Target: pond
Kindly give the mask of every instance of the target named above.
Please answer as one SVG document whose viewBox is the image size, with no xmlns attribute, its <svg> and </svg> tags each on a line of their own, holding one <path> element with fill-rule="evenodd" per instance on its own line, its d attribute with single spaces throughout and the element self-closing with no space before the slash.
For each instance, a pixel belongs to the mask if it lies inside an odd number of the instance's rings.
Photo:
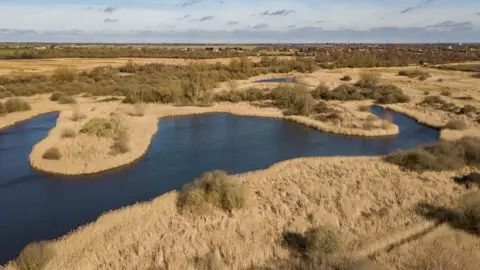
<svg viewBox="0 0 480 270">
<path fill-rule="evenodd" d="M 80 226 L 93 221 L 104 212 L 151 199 L 182 186 L 207 171 L 222 169 L 232 174 L 265 168 L 277 162 L 298 157 L 323 156 L 333 156 L 384 155 L 399 149 L 408 149 L 437 142 L 439 138 L 439 131 L 419 124 L 412 119 L 397 113 L 392 113 L 394 122 L 400 127 L 400 135 L 380 138 L 366 138 L 327 134 L 285 120 L 234 116 L 227 114 L 210 114 L 162 119 L 159 123 L 159 129 L 146 156 L 131 166 L 94 176 L 69 178 L 44 174 L 35 171 L 30 167 L 28 158 L 33 146 L 44 138 L 56 124 L 57 114 L 40 116 L 12 127 L 0 132 L 0 265 L 14 258 L 30 242 L 57 238 Z M 373 112 L 378 115 L 382 115 L 382 109 L 374 107 Z"/>
<path fill-rule="evenodd" d="M 272 79 L 267 79 L 256 81 L 256 83 L 297 83 L 297 80 L 294 78 L 270 78 Z"/>
</svg>

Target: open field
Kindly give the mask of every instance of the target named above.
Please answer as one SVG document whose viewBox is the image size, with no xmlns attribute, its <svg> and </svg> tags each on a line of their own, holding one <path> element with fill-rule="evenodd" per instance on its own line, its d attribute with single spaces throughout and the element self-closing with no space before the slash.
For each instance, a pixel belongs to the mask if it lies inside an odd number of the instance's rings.
<svg viewBox="0 0 480 270">
<path fill-rule="evenodd" d="M 138 64 L 156 63 L 170 65 L 185 65 L 197 63 L 210 64 L 215 64 L 219 62 L 223 64 L 228 64 L 231 60 L 230 58 L 208 59 L 197 60 L 187 59 L 159 58 L 113 58 L 109 59 L 87 58 L 74 58 L 60 59 L 45 59 L 23 60 L 6 60 L 0 61 L 0 75 L 44 74 L 50 74 L 59 67 L 66 67 L 76 69 L 80 71 L 85 70 L 91 70 L 96 67 L 101 66 L 106 66 L 119 67 L 124 65 L 129 61 L 133 61 Z M 256 57 L 250 57 L 249 59 L 256 62 L 260 61 L 260 58 Z"/>
<path fill-rule="evenodd" d="M 148 202 L 128 207 L 102 216 L 97 221 L 46 245 L 56 254 L 47 262 L 46 269 L 303 269 L 294 262 L 305 259 L 285 244 L 285 234 L 302 235 L 311 228 L 328 227 L 338 234 L 340 244 L 334 254 L 322 255 L 323 263 L 311 269 L 332 269 L 336 265 L 352 261 L 369 259 L 387 266 L 367 269 L 419 269 L 477 270 L 480 263 L 478 251 L 480 240 L 478 233 L 454 223 L 462 196 L 479 188 L 456 184 L 453 179 L 479 170 L 474 165 L 443 171 L 413 171 L 388 163 L 381 157 L 366 158 L 362 157 L 296 159 L 279 163 L 265 170 L 231 176 L 252 191 L 249 203 L 245 208 L 228 213 L 218 210 L 202 216 L 180 212 L 178 206 L 178 192 L 171 192 Z M 159 117 L 210 112 L 228 112 L 236 114 L 290 119 L 325 131 L 366 136 L 382 130 L 387 131 L 394 127 L 382 124 L 373 126 L 357 125 L 370 117 L 367 107 L 374 103 L 406 114 L 427 125 L 441 129 L 441 140 L 452 141 L 467 136 L 480 136 L 480 81 L 465 72 L 422 67 L 358 69 L 354 68 L 305 70 L 305 74 L 293 71 L 290 65 L 288 72 L 277 73 L 274 66 L 256 66 L 251 63 L 261 63 L 261 58 L 213 71 L 204 65 L 195 70 L 181 69 L 190 62 L 230 64 L 231 59 L 188 60 L 176 59 L 134 59 L 138 66 L 125 66 L 130 59 L 111 59 L 12 60 L 0 62 L 10 75 L 15 68 L 30 63 L 30 72 L 51 73 L 60 65 L 78 70 L 90 70 L 99 65 L 110 65 L 123 68 L 129 76 L 102 73 L 73 78 L 71 91 L 64 91 L 77 100 L 69 104 L 60 104 L 47 93 L 25 97 L 32 107 L 30 111 L 10 113 L 0 117 L 0 128 L 48 111 L 61 111 L 56 128 L 32 150 L 31 161 L 34 166 L 45 171 L 64 173 L 60 168 L 69 168 L 78 173 L 95 172 L 129 163 L 140 157 L 148 147 Z M 86 124 L 98 117 L 112 119 L 106 125 L 127 127 L 129 143 L 138 147 L 109 158 L 111 146 L 121 141 L 120 133 L 97 136 L 102 131 Z M 142 95 L 129 89 L 117 95 L 99 92 L 109 86 L 134 82 L 152 80 Z M 297 88 L 278 83 L 255 83 L 258 79 L 294 77 L 302 84 Z M 181 66 L 179 70 L 143 70 L 140 64 L 155 62 Z M 160 92 L 158 78 L 169 80 L 168 91 L 158 97 L 150 94 Z M 62 157 L 45 160 L 44 154 L 55 146 Z M 84 80 L 87 95 L 82 95 L 75 80 Z M 216 78 L 216 73 L 224 72 L 224 77 L 207 82 L 199 78 Z M 20 89 L 24 84 L 16 81 L 5 86 Z M 195 95 L 188 103 L 183 104 L 191 89 Z M 184 75 L 183 81 L 176 82 L 178 74 Z M 29 88 L 34 88 L 36 82 L 27 82 Z M 13 262 L 4 269 L 16 269 Z M 130 100 L 132 104 L 120 103 L 122 99 Z M 368 95 L 381 95 L 374 98 L 364 98 Z M 253 100 L 247 93 L 258 95 Z M 69 84 L 67 79 L 57 85 Z M 100 163 L 108 168 L 94 167 Z M 348 74 L 352 80 L 343 79 Z M 338 118 L 331 121 L 331 114 Z M 206 87 L 198 91 L 198 85 Z M 374 81 L 368 85 L 366 79 Z"/>
</svg>

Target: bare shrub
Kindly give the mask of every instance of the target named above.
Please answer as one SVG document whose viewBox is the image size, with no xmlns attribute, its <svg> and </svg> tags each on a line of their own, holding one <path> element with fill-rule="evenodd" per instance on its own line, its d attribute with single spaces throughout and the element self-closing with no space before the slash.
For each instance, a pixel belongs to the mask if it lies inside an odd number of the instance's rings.
<svg viewBox="0 0 480 270">
<path fill-rule="evenodd" d="M 293 86 L 281 85 L 273 90 L 270 95 L 276 106 L 284 110 L 284 113 L 288 115 L 309 115 L 312 111 L 315 105 L 315 101 L 311 95 L 311 94 L 307 92 L 304 86 Z"/>
<path fill-rule="evenodd" d="M 480 79 L 480 73 L 475 73 L 477 74 L 473 74 L 472 77 L 473 78 L 475 78 Z"/>
<path fill-rule="evenodd" d="M 423 92 L 423 94 L 428 96 L 429 94 L 430 96 L 430 91 L 426 90 Z"/>
<path fill-rule="evenodd" d="M 343 81 L 351 81 L 352 79 L 352 77 L 348 75 L 343 76 L 340 80 Z"/>
<path fill-rule="evenodd" d="M 58 103 L 63 104 L 73 104 L 77 102 L 76 100 L 73 96 L 67 95 L 63 95 L 59 97 L 58 102 Z"/>
<path fill-rule="evenodd" d="M 449 91 L 447 90 L 445 90 L 441 92 L 441 95 L 449 97 L 453 94 Z"/>
<path fill-rule="evenodd" d="M 371 106 L 367 105 L 362 105 L 358 107 L 358 111 L 365 112 L 370 112 L 371 110 Z"/>
<path fill-rule="evenodd" d="M 480 166 L 480 139 L 473 137 L 464 137 L 456 141 L 442 141 L 435 145 L 431 146 L 426 146 L 407 151 L 398 151 L 386 157 L 385 161 L 413 171 L 441 171 L 458 169 L 468 165 L 471 166 Z"/>
<path fill-rule="evenodd" d="M 42 156 L 43 159 L 52 160 L 60 160 L 62 156 L 58 148 L 54 147 L 50 147 L 52 148 L 47 149 Z"/>
<path fill-rule="evenodd" d="M 446 129 L 459 130 L 464 130 L 468 128 L 468 125 L 462 120 L 456 119 L 454 120 L 450 120 L 445 126 Z"/>
<path fill-rule="evenodd" d="M 19 98 L 14 98 L 7 100 L 4 104 L 6 112 L 8 113 L 24 111 L 27 111 L 31 109 L 31 107 L 28 102 L 23 99 Z"/>
<path fill-rule="evenodd" d="M 430 74 L 419 69 L 414 69 L 416 70 L 403 70 L 399 71 L 398 75 L 401 76 L 405 76 L 411 78 L 419 78 L 420 80 L 424 80 L 431 76 L 430 75 Z M 420 79 L 421 78 L 423 79 Z"/>
<path fill-rule="evenodd" d="M 53 101 L 58 101 L 61 97 L 65 95 L 64 93 L 60 92 L 55 92 L 50 96 L 50 100 Z"/>
<path fill-rule="evenodd" d="M 92 136 L 103 137 L 115 137 L 120 127 L 120 123 L 118 119 L 95 118 L 91 118 L 88 122 L 84 124 L 79 133 L 84 133 Z"/>
<path fill-rule="evenodd" d="M 63 82 L 74 82 L 77 76 L 77 71 L 74 69 L 66 67 L 58 67 L 54 72 L 53 76 L 52 76 L 55 80 Z"/>
<path fill-rule="evenodd" d="M 82 114 L 80 111 L 80 107 L 77 103 L 72 109 L 72 115 L 70 119 L 71 120 L 75 122 L 78 121 L 82 120 L 86 118 L 86 115 Z"/>
<path fill-rule="evenodd" d="M 77 136 L 76 131 L 72 128 L 66 128 L 62 130 L 61 137 L 64 138 L 73 138 Z"/>
<path fill-rule="evenodd" d="M 460 109 L 459 114 L 464 114 L 475 113 L 477 110 L 477 108 L 473 106 L 469 105 L 465 105 L 464 107 Z"/>
<path fill-rule="evenodd" d="M 196 214 L 204 214 L 212 210 L 212 208 L 218 208 L 230 212 L 236 209 L 244 208 L 247 204 L 249 197 L 248 190 L 245 185 L 233 179 L 223 171 L 214 171 L 212 172 L 204 173 L 201 177 L 186 185 L 182 189 L 179 194 L 177 205 L 181 211 L 187 211 Z"/>
<path fill-rule="evenodd" d="M 110 154 L 113 155 L 122 154 L 126 153 L 130 151 L 129 138 L 128 129 L 124 127 L 121 127 L 117 133 L 113 144 L 111 148 Z"/>
<path fill-rule="evenodd" d="M 480 235 L 480 192 L 478 191 L 467 195 L 463 197 L 460 204 L 460 208 L 462 212 L 463 218 L 462 216 L 462 221 L 465 228 L 475 231 Z"/>
<path fill-rule="evenodd" d="M 363 70 L 360 74 L 360 79 L 357 83 L 357 86 L 364 88 L 372 88 L 378 85 L 378 84 L 380 80 L 380 75 L 379 73 L 364 71 Z"/>
<path fill-rule="evenodd" d="M 309 229 L 305 234 L 305 241 L 306 245 L 305 247 L 305 251 L 310 257 L 327 254 L 331 254 L 336 252 L 340 249 L 341 243 L 339 238 L 337 234 L 332 229 L 325 227 L 318 227 L 320 228 Z"/>
<path fill-rule="evenodd" d="M 47 264 L 56 254 L 54 249 L 50 247 L 45 243 L 40 242 L 36 243 L 32 243 L 26 246 L 22 251 L 19 256 L 15 261 L 15 265 L 21 270 L 37 270 L 44 269 Z"/>
<path fill-rule="evenodd" d="M 429 96 L 425 97 L 425 98 L 422 103 L 429 104 L 445 104 L 445 101 L 439 96 Z"/>
<path fill-rule="evenodd" d="M 320 83 L 311 93 L 312 96 L 316 99 L 320 99 L 322 95 L 324 95 L 330 91 L 330 88 L 324 83 Z"/>
<path fill-rule="evenodd" d="M 443 78 L 439 78 L 438 77 L 437 82 L 443 82 L 445 80 Z"/>
<path fill-rule="evenodd" d="M 129 113 L 131 116 L 135 116 L 140 117 L 145 115 L 146 109 L 146 104 L 144 103 L 139 103 L 141 102 L 133 104 L 133 111 Z"/>
<path fill-rule="evenodd" d="M 4 103 L 0 101 L 0 115 L 7 113 L 6 107 L 5 107 Z"/>
</svg>

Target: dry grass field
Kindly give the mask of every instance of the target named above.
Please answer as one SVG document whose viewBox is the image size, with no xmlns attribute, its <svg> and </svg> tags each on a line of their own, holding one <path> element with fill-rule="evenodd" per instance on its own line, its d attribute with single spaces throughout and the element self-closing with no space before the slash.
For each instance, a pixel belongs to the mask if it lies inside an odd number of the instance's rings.
<svg viewBox="0 0 480 270">
<path fill-rule="evenodd" d="M 250 191 L 246 205 L 241 209 L 230 211 L 215 210 L 203 215 L 181 212 L 178 206 L 178 191 L 165 194 L 151 201 L 107 213 L 96 221 L 44 246 L 53 255 L 37 257 L 43 261 L 43 269 L 335 269 L 349 270 L 360 269 L 476 270 L 480 264 L 480 238 L 474 228 L 465 226 L 462 198 L 480 187 L 459 184 L 454 179 L 480 170 L 478 166 L 465 166 L 457 169 L 438 171 L 413 171 L 388 163 L 381 157 L 333 157 L 329 158 L 303 158 L 282 162 L 264 170 L 231 176 Z M 324 100 L 326 106 L 341 116 L 342 120 L 332 122 L 317 120 L 304 115 L 284 116 L 279 108 L 260 106 L 258 102 L 215 102 L 208 107 L 176 106 L 169 104 L 123 104 L 118 100 L 99 101 L 112 97 L 76 96 L 77 104 L 62 104 L 49 100 L 50 95 L 38 95 L 26 98 L 32 107 L 30 111 L 11 113 L 0 117 L 0 128 L 48 111 L 61 111 L 56 128 L 32 150 L 31 159 L 33 166 L 48 171 L 63 173 L 59 168 L 69 168 L 78 174 L 105 170 L 94 164 L 117 167 L 141 157 L 155 131 L 158 118 L 167 116 L 213 112 L 220 112 L 267 117 L 283 117 L 325 131 L 366 136 L 368 132 L 362 134 L 348 133 L 361 128 L 353 125 L 371 114 L 361 108 L 372 104 L 372 100 Z M 409 98 L 405 103 L 379 104 L 408 115 L 427 125 L 441 129 L 441 140 L 455 140 L 465 136 L 480 136 L 480 81 L 465 72 L 419 67 L 402 68 L 375 68 L 367 71 L 379 74 L 379 84 L 399 86 Z M 309 74 L 298 73 L 261 75 L 247 79 L 218 83 L 211 93 L 246 92 L 253 86 L 272 91 L 283 85 L 273 83 L 258 84 L 256 80 L 283 77 L 294 77 L 314 94 L 321 83 L 332 89 L 342 85 L 354 85 L 361 77 L 365 69 L 321 69 Z M 49 73 L 61 63 L 79 70 L 92 68 L 96 65 L 124 65 L 129 59 L 101 60 L 73 59 L 33 60 L 31 69 Z M 316 228 L 326 228 L 336 236 L 327 235 L 326 239 L 336 239 L 334 249 L 314 255 L 292 248 L 292 239 L 305 249 L 302 237 Z M 8 73 L 30 60 L 0 61 L 0 65 L 11 63 Z M 398 75 L 418 71 L 429 75 L 421 78 Z M 476 160 L 480 155 L 473 145 L 466 157 Z M 97 130 L 98 118 L 109 119 L 101 124 L 109 129 Z M 3 269 L 22 269 L 12 261 Z M 170 64 L 184 64 L 182 59 L 168 59 Z M 353 78 L 350 83 L 341 80 L 346 74 Z M 203 60 L 213 64 L 220 60 Z M 59 152 L 50 151 L 55 146 Z"/>
</svg>

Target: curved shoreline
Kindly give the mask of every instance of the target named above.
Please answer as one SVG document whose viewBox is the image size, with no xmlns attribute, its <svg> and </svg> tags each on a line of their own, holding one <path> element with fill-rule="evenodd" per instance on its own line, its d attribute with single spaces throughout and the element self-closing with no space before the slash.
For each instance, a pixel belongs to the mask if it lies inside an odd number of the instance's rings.
<svg viewBox="0 0 480 270">
<path fill-rule="evenodd" d="M 344 128 L 326 125 L 321 122 L 302 116 L 284 116 L 278 109 L 263 109 L 254 107 L 248 104 L 217 104 L 213 107 L 176 107 L 168 105 L 151 105 L 146 115 L 140 118 L 129 118 L 130 124 L 136 127 L 143 124 L 145 134 L 134 130 L 131 132 L 135 133 L 132 137 L 137 137 L 137 142 L 134 149 L 127 153 L 117 156 L 105 156 L 95 159 L 82 160 L 81 158 L 55 161 L 42 159 L 42 154 L 50 147 L 61 145 L 62 141 L 67 139 L 60 139 L 60 129 L 72 124 L 67 122 L 67 113 L 63 112 L 60 114 L 55 127 L 50 132 L 46 138 L 34 146 L 29 158 L 30 163 L 33 168 L 42 172 L 66 176 L 73 176 L 90 175 L 109 171 L 133 164 L 146 155 L 150 148 L 151 143 L 158 130 L 159 121 L 164 118 L 168 117 L 183 116 L 214 113 L 226 113 L 239 116 L 272 118 L 291 121 L 322 132 L 352 136 L 376 137 L 385 136 L 390 136 L 398 134 L 399 130 L 397 126 L 392 124 L 387 129 L 365 130 Z M 107 141 L 103 140 L 99 145 L 108 145 Z M 138 119 L 142 119 L 140 123 L 134 122 Z"/>
</svg>

